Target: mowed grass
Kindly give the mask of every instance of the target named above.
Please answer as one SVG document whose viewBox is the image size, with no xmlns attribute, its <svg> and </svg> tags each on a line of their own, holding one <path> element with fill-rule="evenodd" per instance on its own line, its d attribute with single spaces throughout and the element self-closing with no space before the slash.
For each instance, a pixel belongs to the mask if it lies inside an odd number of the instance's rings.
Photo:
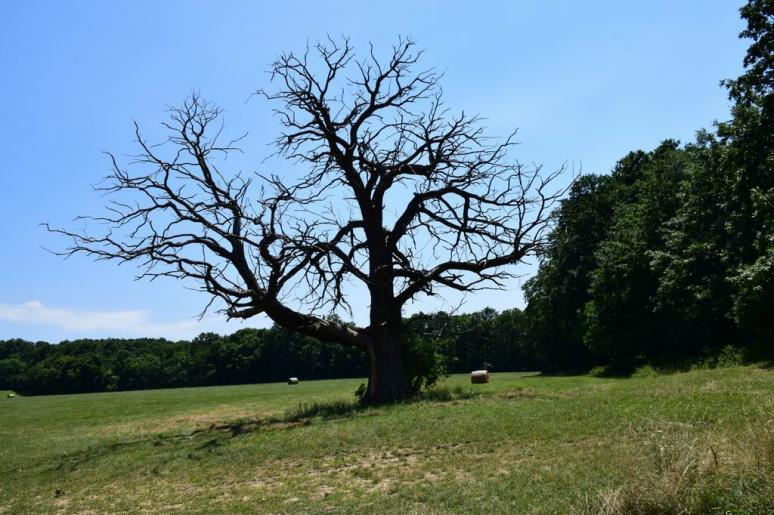
<svg viewBox="0 0 774 515">
<path fill-rule="evenodd" d="M 296 386 L 272 384 L 39 397 L 0 398 L 0 512 L 311 512 L 640 513 L 721 512 L 774 514 L 774 371 L 747 366 L 641 378 L 545 377 L 534 374 L 496 373 L 488 385 L 470 385 L 466 376 L 452 376 L 423 400 L 383 408 L 355 409 L 353 393 L 362 380 L 309 381 Z"/>
</svg>

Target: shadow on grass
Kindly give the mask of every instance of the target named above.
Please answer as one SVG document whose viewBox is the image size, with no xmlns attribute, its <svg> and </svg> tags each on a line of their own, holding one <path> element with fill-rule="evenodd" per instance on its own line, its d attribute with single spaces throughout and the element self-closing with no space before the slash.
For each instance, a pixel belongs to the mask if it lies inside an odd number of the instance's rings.
<svg viewBox="0 0 774 515">
<path fill-rule="evenodd" d="M 348 401 L 340 400 L 327 402 L 303 403 L 279 415 L 263 418 L 246 418 L 215 424 L 184 433 L 161 433 L 128 441 L 107 443 L 95 445 L 82 450 L 61 455 L 53 466 L 53 470 L 68 472 L 78 469 L 81 465 L 104 458 L 120 452 L 140 448 L 144 446 L 165 447 L 175 451 L 166 461 L 170 461 L 179 457 L 187 452 L 188 459 L 197 460 L 202 459 L 202 453 L 213 452 L 227 444 L 230 439 L 260 431 L 289 430 L 310 425 L 316 422 L 350 418 L 360 415 L 375 416 L 392 406 L 404 406 L 424 402 L 437 404 L 449 403 L 482 397 L 504 399 L 522 399 L 536 397 L 535 393 L 529 389 L 520 388 L 507 392 L 482 392 L 469 387 L 456 386 L 451 388 L 447 387 L 438 387 L 425 391 L 410 399 L 396 404 L 377 406 L 366 406 L 356 400 Z"/>
<path fill-rule="evenodd" d="M 286 430 L 311 424 L 314 419 L 322 419 L 347 418 L 367 408 L 356 402 L 336 401 L 325 403 L 302 404 L 294 409 L 286 411 L 283 415 L 264 418 L 247 418 L 212 425 L 189 432 L 173 434 L 161 433 L 128 441 L 105 443 L 91 446 L 82 450 L 61 455 L 53 466 L 53 470 L 69 472 L 77 470 L 83 464 L 101 459 L 123 451 L 139 448 L 143 446 L 184 448 L 192 451 L 187 454 L 189 459 L 202 459 L 196 452 L 208 452 L 223 446 L 229 439 L 263 430 Z"/>
</svg>

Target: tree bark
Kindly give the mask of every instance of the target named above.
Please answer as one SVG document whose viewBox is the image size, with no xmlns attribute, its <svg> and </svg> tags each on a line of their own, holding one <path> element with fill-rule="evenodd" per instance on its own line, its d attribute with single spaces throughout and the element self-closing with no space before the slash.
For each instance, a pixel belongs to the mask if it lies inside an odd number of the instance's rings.
<svg viewBox="0 0 774 515">
<path fill-rule="evenodd" d="M 363 404 L 378 404 L 389 403 L 404 400 L 410 397 L 412 393 L 404 362 L 402 344 L 400 337 L 400 327 L 395 328 L 384 328 L 374 335 L 373 343 L 367 347 L 370 367 L 368 387 L 362 400 Z"/>
</svg>

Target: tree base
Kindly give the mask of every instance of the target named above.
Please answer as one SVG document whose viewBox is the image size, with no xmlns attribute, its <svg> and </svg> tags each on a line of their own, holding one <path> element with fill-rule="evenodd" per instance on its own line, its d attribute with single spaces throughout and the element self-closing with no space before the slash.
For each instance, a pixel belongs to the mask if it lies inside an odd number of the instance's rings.
<svg viewBox="0 0 774 515">
<path fill-rule="evenodd" d="M 396 338 L 391 341 L 383 342 L 369 351 L 370 371 L 368 386 L 361 400 L 362 404 L 369 405 L 384 404 L 404 401 L 412 397 L 414 393 L 410 385 L 403 360 L 402 351 L 400 343 Z"/>
</svg>

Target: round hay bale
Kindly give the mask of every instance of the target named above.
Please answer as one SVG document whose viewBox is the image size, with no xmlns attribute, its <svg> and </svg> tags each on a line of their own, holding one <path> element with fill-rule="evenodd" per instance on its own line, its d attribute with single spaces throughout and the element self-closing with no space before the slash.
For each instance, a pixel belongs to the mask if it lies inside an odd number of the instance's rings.
<svg viewBox="0 0 774 515">
<path fill-rule="evenodd" d="M 489 382 L 489 376 L 487 370 L 476 370 L 472 371 L 470 376 L 472 384 L 480 384 Z"/>
<path fill-rule="evenodd" d="M 12 392 L 7 394 L 7 398 L 14 398 L 16 396 L 15 393 Z"/>
<path fill-rule="evenodd" d="M 296 377 L 290 377 L 289 379 L 288 377 L 287 384 L 290 385 L 295 385 L 299 384 L 299 379 Z"/>
</svg>

